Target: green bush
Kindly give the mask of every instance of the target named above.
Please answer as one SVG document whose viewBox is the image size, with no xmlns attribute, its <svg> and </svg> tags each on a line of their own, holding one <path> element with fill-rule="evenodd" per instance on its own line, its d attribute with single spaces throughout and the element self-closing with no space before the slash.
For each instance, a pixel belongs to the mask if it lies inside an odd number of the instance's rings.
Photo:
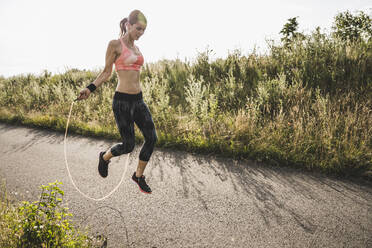
<svg viewBox="0 0 372 248">
<path fill-rule="evenodd" d="M 89 237 L 85 234 L 77 230 L 71 223 L 69 217 L 73 216 L 68 212 L 68 208 L 62 206 L 62 198 L 64 193 L 57 185 L 62 183 L 56 182 L 41 186 L 42 190 L 39 200 L 31 203 L 27 201 L 23 201 L 21 205 L 12 211 L 9 207 L 2 209 L 2 217 L 4 222 L 8 224 L 5 225 L 7 235 L 4 237 L 2 236 L 0 244 L 7 245 L 1 247 L 27 247 L 34 248 L 46 247 L 50 248 L 59 247 L 90 247 L 91 243 Z"/>
</svg>

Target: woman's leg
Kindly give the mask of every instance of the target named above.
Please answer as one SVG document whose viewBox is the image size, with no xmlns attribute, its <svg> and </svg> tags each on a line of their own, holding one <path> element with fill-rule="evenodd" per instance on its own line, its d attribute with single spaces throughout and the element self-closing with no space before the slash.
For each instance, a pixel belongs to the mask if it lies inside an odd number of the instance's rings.
<svg viewBox="0 0 372 248">
<path fill-rule="evenodd" d="M 134 124 L 133 115 L 134 111 L 134 107 L 132 102 L 118 100 L 114 99 L 113 104 L 113 110 L 115 118 L 116 123 L 120 133 L 122 139 L 122 143 L 119 143 L 115 145 L 104 155 L 104 159 L 108 158 L 109 159 L 114 156 L 120 156 L 120 155 L 132 152 L 135 146 Z"/>
<path fill-rule="evenodd" d="M 154 147 L 157 140 L 157 136 L 153 120 L 150 112 L 146 104 L 142 101 L 136 103 L 134 114 L 134 121 L 144 136 L 145 142 L 141 149 L 139 156 L 139 162 L 136 173 L 136 177 L 141 177 L 150 158 L 153 152 Z"/>
<path fill-rule="evenodd" d="M 135 173 L 136 177 L 141 177 L 143 174 L 145 169 L 148 162 L 149 161 L 145 161 L 139 160 L 136 172 Z"/>
<path fill-rule="evenodd" d="M 106 161 L 110 160 L 113 156 L 110 150 L 107 150 L 103 156 L 103 159 Z"/>
</svg>

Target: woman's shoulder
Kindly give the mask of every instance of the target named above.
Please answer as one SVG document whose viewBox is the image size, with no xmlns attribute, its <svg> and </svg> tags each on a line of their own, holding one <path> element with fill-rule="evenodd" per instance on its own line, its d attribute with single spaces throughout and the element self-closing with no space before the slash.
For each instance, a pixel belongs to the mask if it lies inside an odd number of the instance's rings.
<svg viewBox="0 0 372 248">
<path fill-rule="evenodd" d="M 117 53 L 121 53 L 121 44 L 120 39 L 112 39 L 114 40 L 110 40 L 108 46 L 109 48 L 113 50 Z"/>
<path fill-rule="evenodd" d="M 121 44 L 120 39 L 114 39 L 109 41 L 109 46 L 116 47 L 120 46 Z"/>
</svg>

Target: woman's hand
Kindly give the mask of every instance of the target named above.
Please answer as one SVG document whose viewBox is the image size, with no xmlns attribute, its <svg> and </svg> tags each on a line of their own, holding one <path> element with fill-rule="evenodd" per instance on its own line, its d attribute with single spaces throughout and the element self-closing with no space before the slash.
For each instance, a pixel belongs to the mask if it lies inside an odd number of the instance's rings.
<svg viewBox="0 0 372 248">
<path fill-rule="evenodd" d="M 88 98 L 91 92 L 90 91 L 88 88 L 85 88 L 81 90 L 80 93 L 79 98 L 78 96 L 77 100 L 83 100 Z"/>
</svg>

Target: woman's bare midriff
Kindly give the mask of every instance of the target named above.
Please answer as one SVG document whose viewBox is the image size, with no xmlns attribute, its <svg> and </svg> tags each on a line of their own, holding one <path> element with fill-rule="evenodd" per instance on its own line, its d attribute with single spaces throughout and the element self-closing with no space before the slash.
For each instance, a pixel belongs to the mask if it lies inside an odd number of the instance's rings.
<svg viewBox="0 0 372 248">
<path fill-rule="evenodd" d="M 129 94 L 137 94 L 141 92 L 142 91 L 139 78 L 140 79 L 139 74 L 140 76 L 140 71 L 129 70 L 127 71 L 123 70 L 119 70 L 118 72 L 117 70 L 118 83 L 116 89 L 116 91 Z"/>
</svg>

